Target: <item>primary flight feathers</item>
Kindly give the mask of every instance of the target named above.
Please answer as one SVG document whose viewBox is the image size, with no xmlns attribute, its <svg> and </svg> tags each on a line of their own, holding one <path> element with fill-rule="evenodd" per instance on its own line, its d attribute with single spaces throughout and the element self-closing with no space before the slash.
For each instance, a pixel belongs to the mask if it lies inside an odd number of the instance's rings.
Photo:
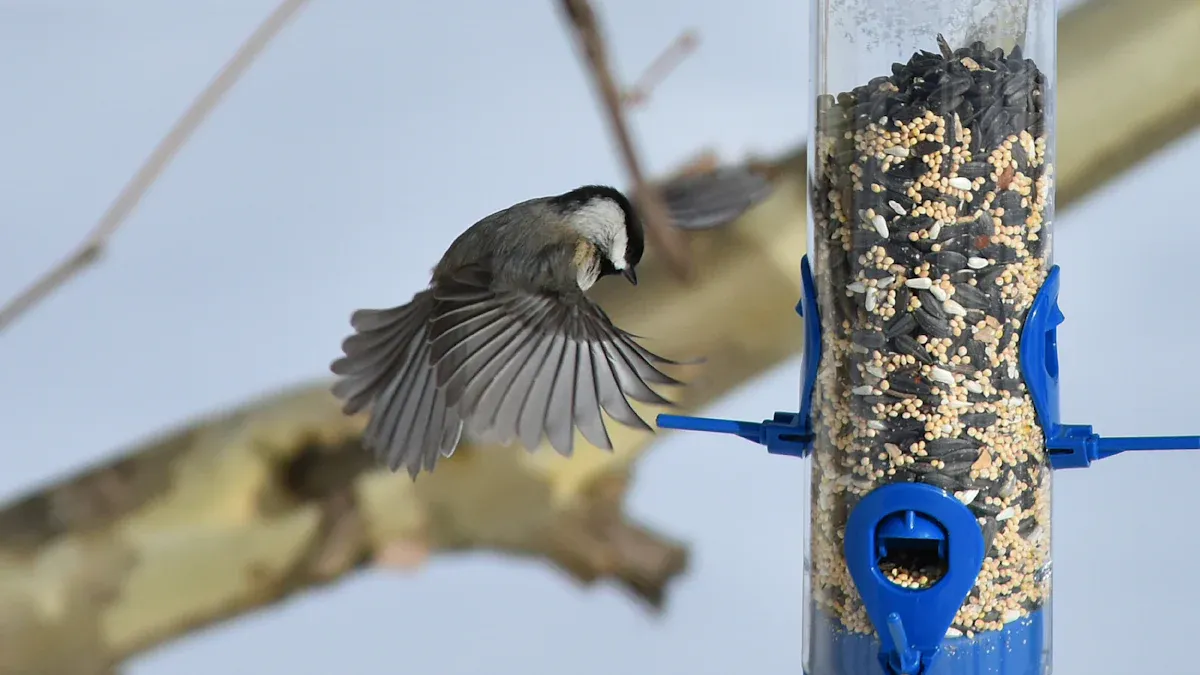
<svg viewBox="0 0 1200 675">
<path fill-rule="evenodd" d="M 627 401 L 669 405 L 649 384 L 681 384 L 655 366 L 676 363 L 652 353 L 635 343 L 630 335 L 615 327 L 601 308 L 580 292 L 568 302 L 550 295 L 524 292 L 493 292 L 485 269 L 466 269 L 451 282 L 419 293 L 410 304 L 393 309 L 357 311 L 351 321 L 357 332 L 343 343 L 344 356 L 333 363 L 332 371 L 342 377 L 333 390 L 345 403 L 345 413 L 353 414 L 372 404 L 373 412 L 363 441 L 394 470 L 404 466 L 413 477 L 421 470 L 431 471 L 438 457 L 451 455 L 464 426 L 479 440 L 505 444 L 517 438 L 528 449 L 536 448 L 544 434 L 560 454 L 571 455 L 576 426 L 593 446 L 612 449 L 601 411 L 626 425 L 651 430 Z"/>
</svg>

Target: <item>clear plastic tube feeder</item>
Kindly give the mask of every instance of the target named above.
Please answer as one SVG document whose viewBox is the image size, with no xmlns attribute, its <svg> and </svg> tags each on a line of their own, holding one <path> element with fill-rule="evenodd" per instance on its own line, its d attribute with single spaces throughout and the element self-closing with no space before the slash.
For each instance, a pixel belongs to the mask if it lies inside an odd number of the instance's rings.
<svg viewBox="0 0 1200 675">
<path fill-rule="evenodd" d="M 736 434 L 780 454 L 811 458 L 804 671 L 808 675 L 1047 675 L 1050 671 L 1051 469 L 1079 467 L 1124 450 L 1200 448 L 1198 437 L 1100 438 L 1090 426 L 1059 423 L 1057 342 L 1059 270 L 1051 261 L 1055 187 L 1054 124 L 1057 3 L 1053 0 L 813 0 L 814 126 L 809 145 L 810 229 L 799 312 L 806 326 L 800 409 L 759 423 L 661 415 L 659 427 Z"/>
</svg>

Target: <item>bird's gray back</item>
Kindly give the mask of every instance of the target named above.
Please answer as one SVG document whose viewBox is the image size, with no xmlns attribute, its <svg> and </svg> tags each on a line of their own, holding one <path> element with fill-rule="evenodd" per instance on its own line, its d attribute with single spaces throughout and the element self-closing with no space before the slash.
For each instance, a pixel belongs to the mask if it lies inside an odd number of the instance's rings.
<svg viewBox="0 0 1200 675">
<path fill-rule="evenodd" d="M 558 211 L 544 197 L 524 201 L 480 219 L 455 239 L 434 271 L 434 280 L 446 278 L 462 267 L 475 264 L 482 265 L 492 273 L 495 287 L 535 291 L 556 288 L 566 291 L 578 288 L 573 268 L 570 263 L 578 237 L 566 228 Z"/>
</svg>

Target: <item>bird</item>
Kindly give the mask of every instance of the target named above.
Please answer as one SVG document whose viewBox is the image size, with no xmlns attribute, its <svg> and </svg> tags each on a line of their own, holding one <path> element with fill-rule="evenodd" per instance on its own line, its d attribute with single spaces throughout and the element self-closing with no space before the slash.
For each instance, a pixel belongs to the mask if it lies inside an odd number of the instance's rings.
<svg viewBox="0 0 1200 675">
<path fill-rule="evenodd" d="M 585 185 L 560 194 L 529 199 L 483 217 L 456 238 L 433 269 L 429 285 L 402 305 L 381 309 L 360 309 L 350 314 L 353 333 L 342 342 L 343 354 L 329 366 L 338 379 L 331 388 L 347 415 L 370 411 L 362 444 L 393 472 L 405 469 L 415 481 L 421 471 L 432 472 L 439 458 L 450 457 L 464 433 L 480 441 L 505 445 L 517 440 L 533 451 L 545 436 L 560 455 L 571 456 L 576 427 L 594 447 L 613 448 L 601 412 L 630 427 L 654 431 L 633 409 L 628 400 L 668 406 L 673 405 L 649 385 L 682 385 L 659 367 L 680 364 L 639 346 L 633 335 L 617 327 L 587 292 L 600 278 L 619 275 L 636 287 L 636 269 L 644 250 L 643 224 L 630 200 L 620 190 L 608 185 Z"/>
</svg>

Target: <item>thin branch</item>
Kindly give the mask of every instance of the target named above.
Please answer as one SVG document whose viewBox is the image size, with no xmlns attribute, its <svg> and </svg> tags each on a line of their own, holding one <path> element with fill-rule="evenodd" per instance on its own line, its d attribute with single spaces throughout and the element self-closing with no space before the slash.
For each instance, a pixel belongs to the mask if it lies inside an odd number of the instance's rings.
<svg viewBox="0 0 1200 675">
<path fill-rule="evenodd" d="M 664 81 L 686 58 L 693 53 L 698 42 L 698 36 L 694 30 L 689 30 L 678 36 L 643 72 L 631 87 L 627 88 L 623 96 L 626 107 L 639 107 L 645 105 L 654 89 Z"/>
<path fill-rule="evenodd" d="M 307 0 L 284 0 L 255 30 L 161 141 L 96 224 L 75 250 L 0 309 L 0 331 L 45 299 L 72 278 L 97 261 L 113 236 L 168 165 L 200 125 L 293 16 L 306 4 Z"/>
<path fill-rule="evenodd" d="M 690 249 L 682 233 L 672 225 L 657 190 L 646 180 L 625 119 L 622 96 L 609 66 L 606 50 L 595 13 L 587 0 L 559 0 L 574 29 L 576 37 L 584 54 L 595 85 L 599 89 L 611 130 L 615 137 L 630 180 L 634 187 L 636 205 L 645 225 L 650 242 L 662 256 L 671 274 L 682 281 L 691 278 Z"/>
</svg>

